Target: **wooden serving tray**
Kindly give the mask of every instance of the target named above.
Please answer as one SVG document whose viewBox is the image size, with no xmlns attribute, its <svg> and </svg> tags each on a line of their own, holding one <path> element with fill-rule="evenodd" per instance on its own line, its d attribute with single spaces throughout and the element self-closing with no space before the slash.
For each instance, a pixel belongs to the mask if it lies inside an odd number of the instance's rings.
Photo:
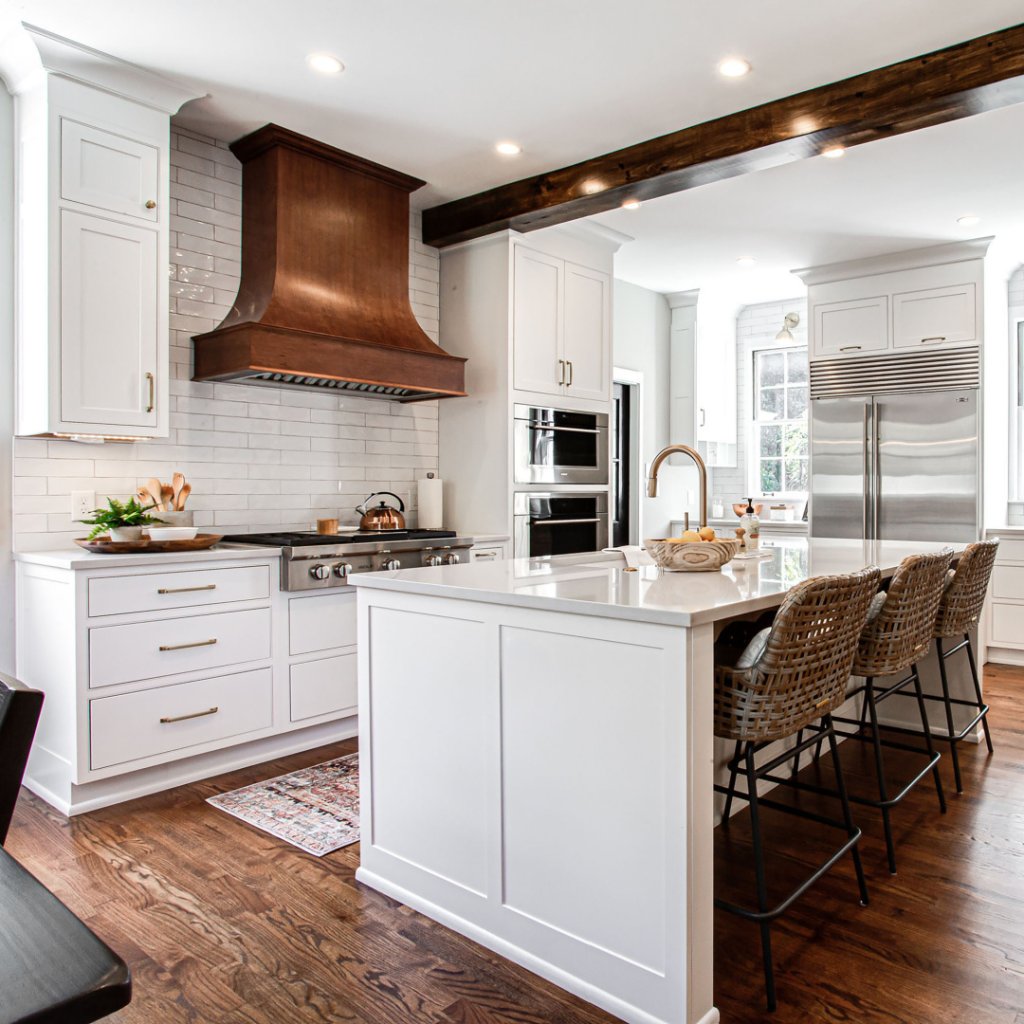
<svg viewBox="0 0 1024 1024">
<path fill-rule="evenodd" d="M 207 550 L 222 539 L 222 535 L 206 534 L 201 533 L 190 539 L 155 541 L 145 537 L 138 541 L 115 542 L 110 540 L 109 535 L 98 537 L 92 540 L 81 538 L 76 539 L 75 543 L 91 553 L 105 554 L 159 553 Z"/>
</svg>

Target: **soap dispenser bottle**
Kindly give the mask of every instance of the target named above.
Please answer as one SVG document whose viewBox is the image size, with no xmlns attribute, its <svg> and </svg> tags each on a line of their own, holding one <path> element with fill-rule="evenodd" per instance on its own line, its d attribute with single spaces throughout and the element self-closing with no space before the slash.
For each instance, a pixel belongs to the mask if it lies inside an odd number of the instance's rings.
<svg viewBox="0 0 1024 1024">
<path fill-rule="evenodd" d="M 740 526 L 745 530 L 744 539 L 747 552 L 758 551 L 760 539 L 760 522 L 753 505 L 752 498 L 748 497 L 746 509 L 740 519 Z"/>
</svg>

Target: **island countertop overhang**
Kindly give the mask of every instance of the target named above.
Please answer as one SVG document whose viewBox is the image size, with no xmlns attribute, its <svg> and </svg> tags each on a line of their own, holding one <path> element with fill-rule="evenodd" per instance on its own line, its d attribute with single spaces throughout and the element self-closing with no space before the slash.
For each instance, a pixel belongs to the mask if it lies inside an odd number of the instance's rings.
<svg viewBox="0 0 1024 1024">
<path fill-rule="evenodd" d="M 524 559 L 362 574 L 349 580 L 353 585 L 412 594 L 687 627 L 760 612 L 778 606 L 790 588 L 813 576 L 852 572 L 874 565 L 888 578 L 908 555 L 930 553 L 950 546 L 957 554 L 963 550 L 963 542 L 897 541 L 866 541 L 826 538 L 780 537 L 762 545 L 770 557 L 731 563 L 718 573 L 667 573 L 650 566 L 627 572 L 622 555 L 601 553 L 537 560 Z"/>
</svg>

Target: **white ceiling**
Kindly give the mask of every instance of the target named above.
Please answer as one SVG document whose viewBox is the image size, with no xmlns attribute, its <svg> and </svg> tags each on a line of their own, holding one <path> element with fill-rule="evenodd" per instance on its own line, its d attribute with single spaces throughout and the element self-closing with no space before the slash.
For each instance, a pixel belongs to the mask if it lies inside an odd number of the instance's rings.
<svg viewBox="0 0 1024 1024">
<path fill-rule="evenodd" d="M 715 4 L 693 0 L 449 0 L 88 0 L 0 0 L 21 19 L 187 83 L 209 94 L 181 111 L 179 122 L 228 141 L 271 120 L 429 181 L 413 201 L 424 206 L 564 165 L 701 121 L 1021 22 L 1020 0 L 899 0 L 861 0 L 855 5 L 803 0 L 739 0 Z M 785 272 L 794 267 L 1024 226 L 1024 191 L 1019 186 L 1024 150 L 1024 109 L 1011 109 L 857 148 L 840 161 L 812 160 L 720 183 L 599 218 L 638 239 L 619 250 L 616 274 L 659 291 L 721 286 L 745 303 L 797 292 L 800 284 Z M 328 78 L 309 71 L 304 59 L 313 50 L 334 53 L 347 65 L 344 74 Z M 755 69 L 745 80 L 724 80 L 714 71 L 718 59 L 735 53 L 750 59 Z M 498 139 L 516 139 L 525 151 L 513 159 L 493 153 Z M 958 228 L 955 217 L 973 211 L 985 218 L 973 229 Z M 734 259 L 747 253 L 759 259 L 755 269 L 738 273 Z"/>
</svg>

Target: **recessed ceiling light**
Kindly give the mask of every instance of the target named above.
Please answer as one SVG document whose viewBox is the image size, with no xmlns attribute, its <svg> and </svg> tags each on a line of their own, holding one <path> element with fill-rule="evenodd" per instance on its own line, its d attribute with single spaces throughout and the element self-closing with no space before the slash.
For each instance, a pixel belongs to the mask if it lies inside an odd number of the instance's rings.
<svg viewBox="0 0 1024 1024">
<path fill-rule="evenodd" d="M 829 159 L 837 159 L 843 157 L 846 151 L 844 146 L 836 145 L 824 149 L 821 153 L 822 156 Z"/>
<path fill-rule="evenodd" d="M 307 63 L 314 70 L 320 73 L 328 75 L 337 74 L 344 70 L 344 64 L 337 58 L 332 55 L 325 53 L 312 53 L 307 58 Z"/>
<path fill-rule="evenodd" d="M 957 224 L 964 226 L 972 226 L 978 224 L 980 220 L 980 216 L 973 215 L 964 215 L 957 218 Z"/>
<path fill-rule="evenodd" d="M 622 209 L 633 210 L 639 209 L 641 205 L 641 201 L 637 199 L 630 199 L 622 202 Z"/>
<path fill-rule="evenodd" d="M 519 155 L 522 151 L 522 147 L 515 142 L 507 141 L 500 141 L 495 146 L 495 150 L 502 155 L 511 156 Z"/>
<path fill-rule="evenodd" d="M 748 74 L 751 70 L 751 64 L 747 60 L 737 57 L 729 57 L 720 61 L 717 68 L 719 73 L 724 77 L 733 78 L 739 78 Z"/>
<path fill-rule="evenodd" d="M 741 267 L 750 267 L 755 265 L 757 261 L 754 257 L 748 255 L 737 258 L 736 264 Z"/>
</svg>

